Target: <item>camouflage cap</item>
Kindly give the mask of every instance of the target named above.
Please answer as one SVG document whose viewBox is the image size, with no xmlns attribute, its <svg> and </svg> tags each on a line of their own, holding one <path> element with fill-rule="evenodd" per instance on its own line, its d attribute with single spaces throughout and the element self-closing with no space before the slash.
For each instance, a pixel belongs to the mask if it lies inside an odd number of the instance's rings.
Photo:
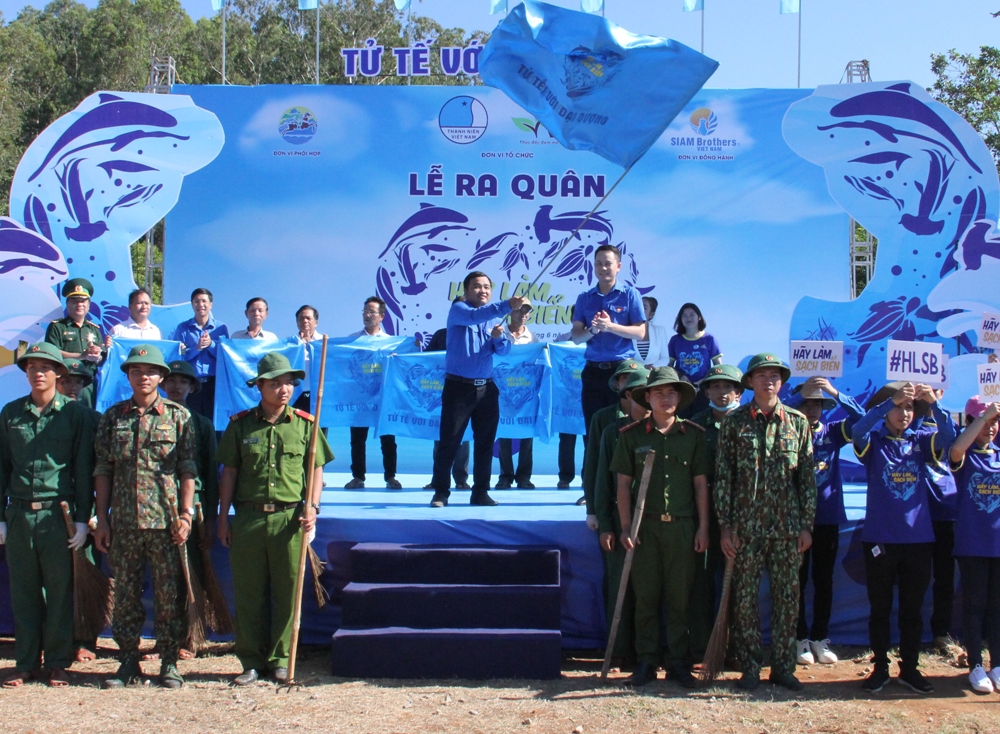
<svg viewBox="0 0 1000 734">
<path fill-rule="evenodd" d="M 702 380 L 700 384 L 703 390 L 712 382 L 727 381 L 735 384 L 739 393 L 742 394 L 744 390 L 742 382 L 743 373 L 738 367 L 731 365 L 713 365 Z"/>
<path fill-rule="evenodd" d="M 47 342 L 40 342 L 31 345 L 26 349 L 25 353 L 17 359 L 16 364 L 22 371 L 26 371 L 27 360 L 34 359 L 46 360 L 54 363 L 59 367 L 61 367 L 60 374 L 64 374 L 66 370 L 66 365 L 59 349 L 55 346 Z"/>
<path fill-rule="evenodd" d="M 682 395 L 676 411 L 683 410 L 693 403 L 697 395 L 697 391 L 691 383 L 681 377 L 672 367 L 657 367 L 650 371 L 645 386 L 632 390 L 632 396 L 634 400 L 648 409 L 652 409 L 646 397 L 651 388 L 659 386 L 672 386 Z"/>
<path fill-rule="evenodd" d="M 170 373 L 170 369 L 165 362 L 161 350 L 154 346 L 149 344 L 139 344 L 131 349 L 126 360 L 121 364 L 121 371 L 127 374 L 130 366 L 137 365 L 150 365 L 158 367 L 163 377 Z"/>
<path fill-rule="evenodd" d="M 74 278 L 65 283 L 62 290 L 62 294 L 64 298 L 75 297 L 81 297 L 92 298 L 94 291 L 94 287 L 90 281 L 84 278 Z"/>
<path fill-rule="evenodd" d="M 191 394 L 197 393 L 201 388 L 201 382 L 198 378 L 191 364 L 184 360 L 177 360 L 168 364 L 170 371 L 168 376 L 175 375 L 179 375 L 188 378 L 191 385 Z"/>
<path fill-rule="evenodd" d="M 279 352 L 271 352 L 264 355 L 258 363 L 257 367 L 258 373 L 256 377 L 247 381 L 247 385 L 252 388 L 259 380 L 272 379 L 288 374 L 292 375 L 294 379 L 299 380 L 304 379 L 305 375 L 304 371 L 293 369 L 287 357 Z"/>
<path fill-rule="evenodd" d="M 824 411 L 832 410 L 837 407 L 837 401 L 818 388 L 814 388 L 807 391 L 804 390 L 805 382 L 793 388 L 792 394 L 801 394 L 802 401 L 809 400 L 817 400 L 822 401 L 823 405 L 822 407 Z"/>
<path fill-rule="evenodd" d="M 781 370 L 781 378 L 783 383 L 787 382 L 791 375 L 789 367 L 772 353 L 764 352 L 756 355 L 750 359 L 746 372 L 742 377 L 741 382 L 745 388 L 751 389 L 749 378 L 756 369 L 767 367 L 773 367 Z"/>
<path fill-rule="evenodd" d="M 637 388 L 645 386 L 650 372 L 644 367 L 640 366 L 637 370 L 626 372 L 627 376 L 625 381 L 618 393 L 620 398 L 624 398 L 626 390 L 633 390 Z"/>
<path fill-rule="evenodd" d="M 894 381 L 887 384 L 874 393 L 868 400 L 865 405 L 865 410 L 869 411 L 894 396 L 896 392 L 908 383 L 905 381 Z"/>
<path fill-rule="evenodd" d="M 84 363 L 77 359 L 72 359 L 70 360 L 64 360 L 67 368 L 67 375 L 84 378 L 85 382 L 85 385 L 89 385 L 93 380 L 93 377 L 88 368 Z"/>
<path fill-rule="evenodd" d="M 612 376 L 609 379 L 609 386 L 612 391 L 618 392 L 617 382 L 619 377 L 623 375 L 629 375 L 640 369 L 646 369 L 638 360 L 631 359 L 620 362 Z"/>
</svg>

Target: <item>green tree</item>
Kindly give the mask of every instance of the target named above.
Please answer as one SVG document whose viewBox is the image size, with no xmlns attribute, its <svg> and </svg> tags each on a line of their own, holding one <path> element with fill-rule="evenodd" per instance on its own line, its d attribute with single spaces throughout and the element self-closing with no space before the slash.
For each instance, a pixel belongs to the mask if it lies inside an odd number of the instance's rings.
<svg viewBox="0 0 1000 734">
<path fill-rule="evenodd" d="M 964 117 L 980 134 L 990 149 L 995 161 L 1000 162 L 1000 50 L 994 47 L 982 46 L 979 54 L 961 54 L 953 49 L 945 54 L 933 54 L 931 68 L 937 78 L 930 92 L 936 98 Z"/>
</svg>

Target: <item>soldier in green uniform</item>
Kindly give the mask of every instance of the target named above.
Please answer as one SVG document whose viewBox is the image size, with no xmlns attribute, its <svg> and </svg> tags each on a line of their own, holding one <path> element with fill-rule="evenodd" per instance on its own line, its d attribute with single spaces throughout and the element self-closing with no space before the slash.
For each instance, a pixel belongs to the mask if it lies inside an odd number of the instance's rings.
<svg viewBox="0 0 1000 734">
<path fill-rule="evenodd" d="M 134 393 L 131 398 L 111 406 L 99 422 L 95 445 L 97 463 L 94 471 L 97 496 L 97 527 L 93 534 L 98 551 L 109 553 L 109 561 L 115 577 L 116 596 L 112 624 L 114 638 L 119 647 L 120 666 L 113 678 L 103 681 L 106 688 L 123 688 L 141 677 L 138 648 L 145 615 L 141 593 L 147 564 L 150 568 L 153 581 L 156 644 L 161 658 L 159 681 L 166 688 L 180 688 L 184 682 L 176 666 L 179 648 L 186 635 L 186 591 L 179 547 L 190 535 L 197 464 L 195 438 L 188 409 L 160 396 L 157 388 L 170 371 L 157 347 L 146 344 L 133 346 L 121 367 Z M 179 510 L 179 520 L 171 522 L 172 508 Z"/>
<path fill-rule="evenodd" d="M 88 407 L 93 407 L 95 402 L 95 392 L 93 383 L 99 366 L 104 357 L 102 349 L 103 340 L 99 326 L 87 319 L 90 307 L 90 300 L 94 291 L 93 285 L 85 278 L 76 278 L 68 281 L 63 285 L 62 294 L 66 301 L 66 317 L 52 321 L 47 329 L 44 341 L 54 345 L 59 349 L 64 360 L 79 360 L 89 373 L 90 382 L 80 393 L 78 400 Z"/>
<path fill-rule="evenodd" d="M 619 392 L 621 404 L 629 403 L 626 414 L 618 418 L 602 432 L 598 453 L 597 468 L 593 481 L 594 491 L 594 505 L 604 566 L 606 619 L 609 627 L 613 619 L 626 555 L 625 550 L 616 540 L 621 535 L 621 525 L 617 505 L 617 475 L 609 469 L 620 433 L 647 416 L 648 410 L 632 398 L 632 390 L 645 385 L 650 371 L 640 366 L 632 372 L 633 363 L 624 363 L 629 371 L 623 373 L 624 381 Z M 629 583 L 621 614 L 613 656 L 627 664 L 635 661 L 634 637 L 634 594 Z"/>
<path fill-rule="evenodd" d="M 26 373 L 31 393 L 6 405 L 0 412 L 0 499 L 5 510 L 0 527 L 0 543 L 5 543 L 11 586 L 11 602 L 15 623 L 15 671 L 4 680 L 3 688 L 19 688 L 24 682 L 40 675 L 43 663 L 50 686 L 59 687 L 69 685 L 66 670 L 73 663 L 73 597 L 71 553 L 67 549 L 67 531 L 59 502 L 67 501 L 75 521 L 75 534 L 68 542 L 70 550 L 82 547 L 88 532 L 87 524 L 92 506 L 93 428 L 84 408 L 56 392 L 57 377 L 66 369 L 59 351 L 47 342 L 31 345 L 16 363 Z"/>
<path fill-rule="evenodd" d="M 765 566 L 769 572 L 772 604 L 770 681 L 794 691 L 802 690 L 802 685 L 794 675 L 797 653 L 796 629 L 799 599 L 799 570 L 802 553 L 810 547 L 817 499 L 810 426 L 804 415 L 782 404 L 777 394 L 790 375 L 788 367 L 772 354 L 764 353 L 752 357 L 741 383 L 755 393 L 752 402 L 734 410 L 721 424 L 718 446 L 714 498 L 721 529 L 721 549 L 728 558 L 735 558 L 733 636 L 743 675 L 737 685 L 745 690 L 753 690 L 759 683 L 763 658 L 758 600 L 760 583 Z"/>
<path fill-rule="evenodd" d="M 744 391 L 741 381 L 742 373 L 737 367 L 729 365 L 713 365 L 699 385 L 708 399 L 710 407 L 692 417 L 692 421 L 704 427 L 709 461 L 707 478 L 709 490 L 709 546 L 697 565 L 688 614 L 691 634 L 692 660 L 699 661 L 703 659 L 715 620 L 716 590 L 716 577 L 722 565 L 721 534 L 712 496 L 714 485 L 718 437 L 722 420 L 740 404 L 740 397 Z"/>
<path fill-rule="evenodd" d="M 247 383 L 258 387 L 262 400 L 256 408 L 233 415 L 220 443 L 217 458 L 222 467 L 218 535 L 223 545 L 229 547 L 235 594 L 235 652 L 244 670 L 233 682 L 237 685 L 252 685 L 269 669 L 276 682 L 286 682 L 292 622 L 294 588 L 301 550 L 301 532 L 314 533 L 323 481 L 323 466 L 335 458 L 325 436 L 319 431 L 314 466 L 306 467 L 308 449 L 314 418 L 304 411 L 293 410 L 289 404 L 295 385 L 304 378 L 304 371 L 293 369 L 285 356 L 273 351 L 259 360 L 257 378 Z M 237 512 L 230 528 L 229 509 L 234 504 Z"/>
<path fill-rule="evenodd" d="M 191 417 L 197 448 L 197 471 L 194 504 L 201 503 L 206 522 L 215 520 L 219 499 L 218 480 L 218 465 L 216 459 L 217 443 L 214 425 L 208 418 L 191 410 Z M 198 392 L 202 384 L 190 363 L 182 359 L 169 363 L 170 373 L 163 382 L 163 389 L 169 399 L 187 408 L 187 397 Z M 193 532 L 188 540 L 188 557 L 191 570 L 204 582 L 204 572 L 198 539 Z M 194 658 L 197 652 L 189 638 L 179 652 L 181 660 Z M 212 545 L 213 535 L 207 534 L 204 542 L 209 549 Z"/>
<path fill-rule="evenodd" d="M 697 390 L 671 367 L 658 367 L 650 372 L 646 385 L 632 391 L 633 399 L 652 411 L 652 415 L 621 434 L 610 468 L 618 474 L 618 502 L 622 528 L 620 542 L 627 551 L 633 548 L 630 536 L 634 503 L 638 495 L 645 455 L 650 450 L 656 451 L 633 560 L 632 581 L 636 601 L 635 622 L 636 651 L 639 663 L 625 685 L 640 686 L 654 679 L 660 652 L 661 608 L 666 607 L 668 646 L 664 662 L 668 677 L 684 687 L 694 688 L 697 684 L 689 669 L 689 637 L 687 611 L 698 553 L 704 553 L 708 540 L 707 455 L 703 428 L 676 416 L 695 400 Z"/>
</svg>

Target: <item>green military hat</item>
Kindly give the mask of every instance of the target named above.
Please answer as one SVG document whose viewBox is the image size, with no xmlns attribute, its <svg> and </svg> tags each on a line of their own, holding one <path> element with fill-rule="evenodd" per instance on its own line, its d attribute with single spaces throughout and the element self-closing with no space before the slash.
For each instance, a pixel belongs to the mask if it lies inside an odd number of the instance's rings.
<svg viewBox="0 0 1000 734">
<path fill-rule="evenodd" d="M 671 367 L 657 367 L 650 371 L 645 386 L 633 389 L 632 396 L 634 400 L 648 409 L 652 409 L 645 395 L 649 389 L 659 386 L 671 386 L 678 390 L 681 396 L 677 409 L 678 413 L 693 403 L 697 395 L 696 389 L 690 382 L 684 379 Z"/>
<path fill-rule="evenodd" d="M 805 382 L 797 386 L 792 390 L 793 394 L 797 393 L 801 393 L 801 398 L 803 401 L 808 400 L 817 400 L 822 401 L 822 409 L 825 411 L 831 410 L 837 407 L 838 402 L 818 388 L 811 389 L 807 393 L 804 389 Z"/>
<path fill-rule="evenodd" d="M 66 365 L 59 349 L 55 346 L 46 342 L 39 342 L 28 347 L 24 354 L 19 357 L 16 362 L 18 366 L 22 371 L 26 371 L 26 364 L 29 359 L 40 359 L 50 361 L 62 368 L 61 373 L 65 373 L 66 369 Z"/>
<path fill-rule="evenodd" d="M 193 367 L 186 360 L 179 360 L 169 363 L 170 375 L 179 375 L 188 378 L 191 383 L 191 394 L 197 393 L 201 388 L 201 383 L 196 374 Z"/>
<path fill-rule="evenodd" d="M 64 360 L 64 362 L 67 368 L 67 375 L 80 377 L 85 379 L 85 385 L 89 385 L 93 380 L 93 376 L 86 365 L 78 359 Z"/>
<path fill-rule="evenodd" d="M 618 392 L 617 383 L 618 378 L 624 375 L 628 376 L 638 370 L 646 368 L 637 360 L 630 359 L 620 362 L 612 376 L 609 379 L 609 386 L 612 391 Z"/>
<path fill-rule="evenodd" d="M 741 383 L 745 388 L 750 389 L 749 378 L 756 369 L 766 367 L 773 367 L 779 369 L 781 373 L 781 378 L 783 383 L 788 381 L 791 375 L 790 368 L 772 353 L 764 352 L 756 355 L 750 359 L 746 372 L 741 379 Z"/>
<path fill-rule="evenodd" d="M 639 366 L 638 369 L 626 371 L 627 378 L 622 388 L 618 392 L 620 398 L 624 398 L 626 391 L 635 389 L 640 387 L 645 386 L 650 372 L 643 366 Z"/>
<path fill-rule="evenodd" d="M 62 290 L 62 294 L 64 298 L 75 297 L 83 297 L 90 298 L 93 296 L 94 288 L 93 284 L 88 280 L 84 278 L 74 278 L 65 283 Z"/>
<path fill-rule="evenodd" d="M 122 363 L 121 368 L 123 372 L 127 373 L 130 366 L 135 365 L 151 365 L 159 368 L 164 377 L 171 371 L 165 362 L 161 351 L 155 346 L 148 344 L 139 344 L 131 349 L 126 360 Z"/>
<path fill-rule="evenodd" d="M 702 380 L 701 385 L 702 389 L 706 389 L 709 383 L 715 381 L 727 381 L 735 384 L 740 394 L 745 390 L 742 383 L 743 374 L 739 368 L 735 366 L 722 364 L 724 365 L 713 365 Z"/>
<path fill-rule="evenodd" d="M 262 357 L 257 366 L 258 373 L 256 378 L 247 381 L 248 387 L 253 387 L 260 380 L 277 378 L 286 374 L 291 374 L 295 380 L 300 380 L 304 379 L 305 375 L 304 371 L 293 369 L 287 357 L 279 352 L 271 352 Z"/>
<path fill-rule="evenodd" d="M 904 387 L 908 383 L 905 381 L 894 381 L 887 384 L 874 393 L 864 405 L 867 412 L 889 399 L 893 397 L 898 390 Z"/>
</svg>

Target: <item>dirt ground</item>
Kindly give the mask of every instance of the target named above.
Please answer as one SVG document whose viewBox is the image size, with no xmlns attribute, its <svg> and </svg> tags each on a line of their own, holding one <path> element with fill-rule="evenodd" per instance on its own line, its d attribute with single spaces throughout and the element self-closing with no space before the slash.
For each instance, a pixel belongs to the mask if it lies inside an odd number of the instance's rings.
<svg viewBox="0 0 1000 734">
<path fill-rule="evenodd" d="M 853 734 L 889 732 L 1000 732 L 1000 694 L 979 697 L 968 689 L 966 671 L 951 657 L 928 653 L 922 657 L 922 671 L 933 679 L 936 690 L 932 696 L 919 696 L 895 682 L 874 697 L 863 693 L 859 684 L 870 668 L 865 650 L 837 648 L 842 660 L 837 665 L 800 667 L 797 674 L 806 685 L 805 693 L 793 694 L 765 683 L 750 696 L 734 687 L 735 673 L 726 673 L 722 681 L 692 692 L 661 679 L 635 692 L 600 683 L 598 653 L 567 654 L 560 681 L 464 681 L 344 680 L 329 676 L 329 648 L 304 649 L 299 670 L 302 686 L 289 689 L 262 682 L 248 689 L 234 689 L 229 681 L 241 668 L 227 645 L 213 645 L 196 660 L 178 664 L 188 683 L 181 691 L 167 691 L 153 684 L 124 691 L 100 691 L 99 682 L 117 668 L 112 641 L 102 639 L 99 660 L 73 666 L 74 686 L 59 690 L 34 682 L 17 691 L 0 690 L 0 720 L 3 732 L 164 732 L 169 733 L 294 731 L 299 732 L 561 732 L 565 734 L 599 732 L 843 732 Z M 0 676 L 12 668 L 13 642 L 0 639 Z M 145 662 L 144 672 L 155 677 L 160 663 Z M 626 676 L 613 673 L 611 683 Z"/>
</svg>

